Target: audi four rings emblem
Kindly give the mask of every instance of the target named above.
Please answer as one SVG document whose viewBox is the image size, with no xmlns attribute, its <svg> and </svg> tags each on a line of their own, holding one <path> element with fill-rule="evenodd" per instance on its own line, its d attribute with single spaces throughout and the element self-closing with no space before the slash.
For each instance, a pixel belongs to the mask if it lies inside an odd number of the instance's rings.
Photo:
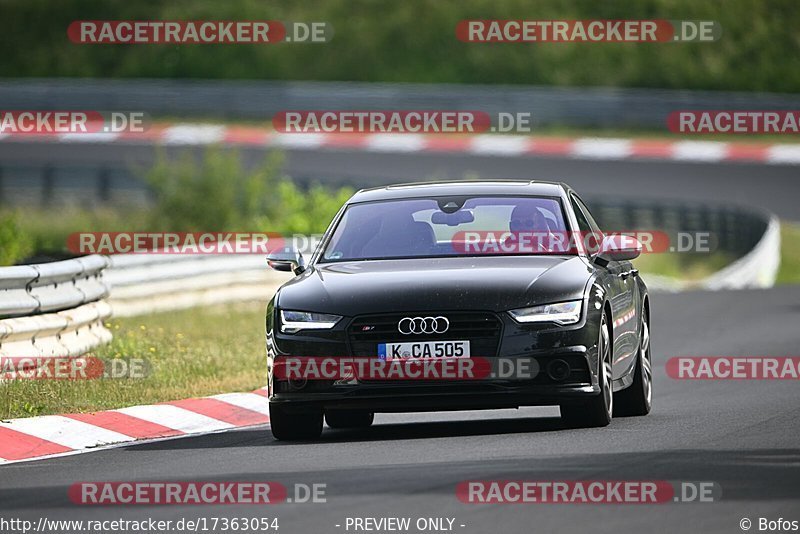
<svg viewBox="0 0 800 534">
<path fill-rule="evenodd" d="M 442 316 L 432 317 L 406 317 L 400 320 L 398 324 L 398 331 L 402 334 L 408 335 L 411 334 L 440 334 L 446 332 L 449 328 L 450 323 L 447 318 Z"/>
</svg>

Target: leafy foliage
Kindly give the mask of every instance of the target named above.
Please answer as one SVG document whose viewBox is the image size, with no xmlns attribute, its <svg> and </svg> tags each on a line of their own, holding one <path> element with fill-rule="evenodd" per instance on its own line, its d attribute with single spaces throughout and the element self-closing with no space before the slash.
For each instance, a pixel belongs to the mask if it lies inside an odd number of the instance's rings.
<svg viewBox="0 0 800 534">
<path fill-rule="evenodd" d="M 410 0 L 388 3 L 375 0 L 276 0 L 266 3 L 256 0 L 160 2 L 156 0 L 133 2 L 118 0 L 4 0 L 3 19 L 10 22 L 0 36 L 0 52 L 6 77 L 115 77 L 378 81 L 391 82 L 431 82 L 635 87 L 788 92 L 800 92 L 800 13 L 795 0 L 735 0 L 699 2 L 692 0 L 640 0 L 636 2 L 598 2 L 594 0 L 467 0 L 458 2 L 435 0 Z M 66 29 L 73 20 L 109 20 L 242 20 L 327 21 L 334 27 L 333 41 L 325 44 L 280 43 L 272 45 L 80 45 L 69 42 Z M 723 28 L 722 39 L 711 43 L 512 43 L 474 44 L 457 41 L 454 33 L 457 22 L 467 19 L 636 19 L 717 20 Z"/>
<path fill-rule="evenodd" d="M 162 154 L 147 175 L 147 180 L 155 192 L 156 204 L 151 213 L 150 228 L 165 231 L 260 231 L 309 234 L 323 232 L 340 207 L 354 193 L 350 188 L 332 189 L 316 184 L 306 191 L 302 190 L 289 178 L 279 173 L 283 157 L 278 153 L 269 153 L 262 164 L 250 169 L 246 168 L 237 152 L 216 147 L 208 148 L 200 161 L 188 152 L 178 159 L 170 159 Z"/>
<path fill-rule="evenodd" d="M 33 247 L 29 237 L 20 224 L 20 217 L 18 213 L 14 212 L 8 212 L 4 213 L 0 213 L 0 265 L 11 265 L 25 258 L 32 252 Z"/>
</svg>

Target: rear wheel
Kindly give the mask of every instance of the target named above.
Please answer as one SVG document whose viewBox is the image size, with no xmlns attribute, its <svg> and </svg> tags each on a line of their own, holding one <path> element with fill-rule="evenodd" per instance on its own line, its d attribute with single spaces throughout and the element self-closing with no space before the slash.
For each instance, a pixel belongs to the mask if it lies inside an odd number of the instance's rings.
<svg viewBox="0 0 800 534">
<path fill-rule="evenodd" d="M 652 401 L 652 368 L 650 344 L 649 316 L 645 312 L 640 331 L 640 343 L 633 383 L 627 388 L 617 394 L 616 411 L 614 415 L 629 416 L 639 416 L 646 415 L 651 411 Z"/>
<path fill-rule="evenodd" d="M 296 440 L 312 440 L 317 439 L 321 436 L 322 428 L 323 415 L 321 411 L 297 413 L 287 412 L 285 407 L 271 402 L 269 405 L 271 431 L 275 439 L 291 441 Z"/>
<path fill-rule="evenodd" d="M 560 407 L 562 419 L 569 427 L 600 427 L 607 426 L 612 418 L 614 403 L 614 396 L 612 390 L 612 354 L 610 336 L 608 326 L 607 316 L 604 312 L 601 322 L 598 343 L 598 349 L 599 371 L 598 382 L 601 390 L 599 394 L 587 401 L 579 404 L 565 404 Z"/>
<path fill-rule="evenodd" d="M 354 410 L 332 410 L 325 413 L 325 420 L 328 426 L 332 428 L 360 428 L 369 427 L 374 421 L 374 412 Z"/>
</svg>

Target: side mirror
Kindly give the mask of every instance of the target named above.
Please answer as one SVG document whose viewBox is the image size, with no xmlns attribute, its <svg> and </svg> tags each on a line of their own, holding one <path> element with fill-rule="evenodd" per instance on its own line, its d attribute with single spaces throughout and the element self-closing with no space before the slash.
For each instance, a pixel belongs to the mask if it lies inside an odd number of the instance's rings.
<svg viewBox="0 0 800 534">
<path fill-rule="evenodd" d="M 623 261 L 635 259 L 641 254 L 642 246 L 640 242 L 634 237 L 622 234 L 605 235 L 602 246 L 597 258 L 606 263 L 613 261 Z"/>
<path fill-rule="evenodd" d="M 295 274 L 301 274 L 305 269 L 305 262 L 301 253 L 293 249 L 286 248 L 271 252 L 267 257 L 267 262 L 269 266 L 275 270 L 285 272 L 292 272 Z"/>
</svg>

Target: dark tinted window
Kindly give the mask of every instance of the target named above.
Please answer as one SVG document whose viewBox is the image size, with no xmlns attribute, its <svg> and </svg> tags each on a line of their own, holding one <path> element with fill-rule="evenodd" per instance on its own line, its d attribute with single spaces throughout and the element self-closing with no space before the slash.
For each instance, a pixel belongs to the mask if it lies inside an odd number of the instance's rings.
<svg viewBox="0 0 800 534">
<path fill-rule="evenodd" d="M 574 254 L 565 241 L 566 225 L 561 203 L 558 199 L 546 197 L 477 197 L 462 199 L 463 205 L 450 204 L 446 199 L 412 199 L 354 204 L 345 211 L 321 257 L 321 262 L 373 259 L 430 257 L 488 254 Z"/>
<path fill-rule="evenodd" d="M 587 252 L 590 256 L 595 254 L 599 251 L 602 241 L 602 235 L 598 227 L 587 210 L 584 212 L 585 209 L 580 201 L 573 196 L 570 196 L 571 203 L 578 223 L 579 231 L 580 235 L 575 237 L 582 241 Z"/>
</svg>

